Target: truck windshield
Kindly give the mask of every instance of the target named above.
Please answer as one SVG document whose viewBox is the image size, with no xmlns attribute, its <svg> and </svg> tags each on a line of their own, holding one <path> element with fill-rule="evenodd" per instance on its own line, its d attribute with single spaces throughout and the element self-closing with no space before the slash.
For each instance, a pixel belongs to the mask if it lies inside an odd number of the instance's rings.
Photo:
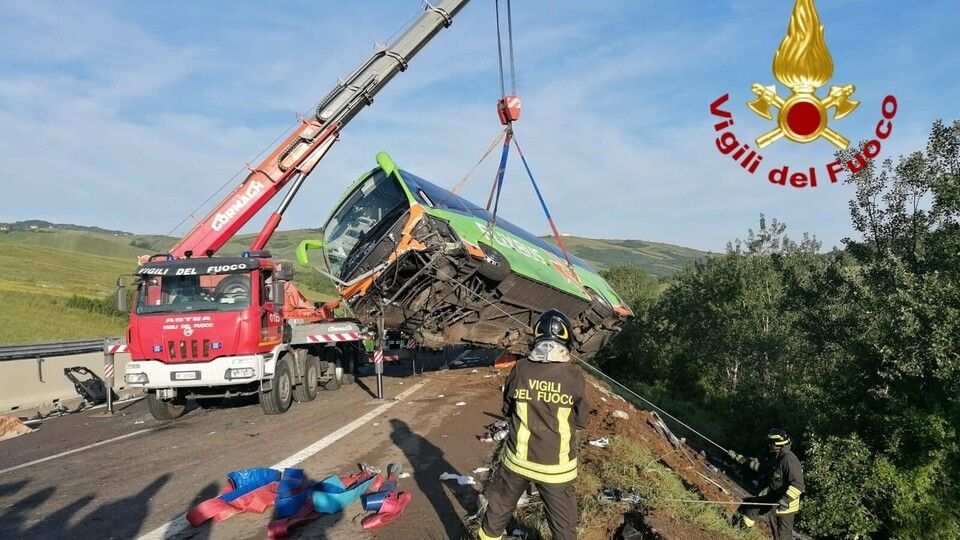
<svg viewBox="0 0 960 540">
<path fill-rule="evenodd" d="M 138 287 L 137 314 L 194 312 L 199 311 L 238 311 L 250 306 L 251 283 L 249 274 L 227 274 L 222 275 L 151 276 L 143 279 Z"/>
<path fill-rule="evenodd" d="M 409 201 L 394 178 L 388 177 L 382 170 L 375 173 L 355 189 L 345 200 L 332 216 L 324 227 L 325 257 L 330 273 L 342 278 L 363 258 L 359 254 L 365 253 L 364 246 L 377 242 L 397 217 L 409 207 Z"/>
</svg>

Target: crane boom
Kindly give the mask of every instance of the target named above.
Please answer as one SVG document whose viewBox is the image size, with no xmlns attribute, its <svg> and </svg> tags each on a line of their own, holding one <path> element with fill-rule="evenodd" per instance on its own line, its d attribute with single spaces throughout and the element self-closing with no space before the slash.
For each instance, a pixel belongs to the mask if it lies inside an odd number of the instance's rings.
<svg viewBox="0 0 960 540">
<path fill-rule="evenodd" d="M 428 3 L 423 14 L 391 44 L 380 47 L 345 80 L 340 82 L 320 103 L 313 117 L 303 119 L 295 130 L 257 166 L 253 168 L 244 180 L 168 252 L 176 258 L 213 255 L 288 184 L 289 190 L 251 245 L 251 250 L 262 249 L 279 224 L 283 214 L 305 179 L 338 138 L 340 130 L 364 107 L 371 104 L 375 95 L 399 72 L 405 70 L 411 58 L 442 29 L 450 25 L 453 18 L 470 0 L 442 0 L 434 6 Z"/>
</svg>

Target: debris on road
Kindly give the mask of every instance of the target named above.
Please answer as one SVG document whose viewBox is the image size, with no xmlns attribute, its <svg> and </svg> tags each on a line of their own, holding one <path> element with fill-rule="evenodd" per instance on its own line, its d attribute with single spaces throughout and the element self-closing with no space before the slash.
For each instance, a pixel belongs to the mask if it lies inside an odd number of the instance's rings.
<svg viewBox="0 0 960 540">
<path fill-rule="evenodd" d="M 471 476 L 466 476 L 453 473 L 443 473 L 439 476 L 441 481 L 452 480 L 456 480 L 459 485 L 471 485 L 475 484 L 475 479 Z"/>
<path fill-rule="evenodd" d="M 500 420 L 487 426 L 484 434 L 478 436 L 478 439 L 483 442 L 492 442 L 505 440 L 508 434 L 508 423 L 504 420 Z"/>
<path fill-rule="evenodd" d="M 30 433 L 34 430 L 25 425 L 18 418 L 7 416 L 0 416 L 0 440 L 10 439 L 22 435 Z"/>
<path fill-rule="evenodd" d="M 608 438 L 598 438 L 600 439 L 591 440 L 587 443 L 593 446 L 601 448 L 605 448 L 609 446 L 610 442 Z"/>
</svg>

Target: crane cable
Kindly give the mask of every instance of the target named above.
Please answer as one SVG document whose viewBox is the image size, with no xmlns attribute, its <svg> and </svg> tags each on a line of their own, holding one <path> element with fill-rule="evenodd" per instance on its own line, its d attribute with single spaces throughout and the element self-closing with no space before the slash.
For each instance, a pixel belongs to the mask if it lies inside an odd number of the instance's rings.
<svg viewBox="0 0 960 540">
<path fill-rule="evenodd" d="M 511 95 L 516 95 L 516 81 L 512 32 L 512 19 L 511 0 L 506 0 L 507 10 L 507 42 L 509 58 L 509 63 L 511 90 Z M 504 73 L 503 41 L 501 33 L 501 19 L 499 7 L 499 0 L 496 0 L 495 5 L 497 29 L 497 43 L 499 70 L 501 91 L 501 98 L 506 96 L 505 74 Z"/>
</svg>

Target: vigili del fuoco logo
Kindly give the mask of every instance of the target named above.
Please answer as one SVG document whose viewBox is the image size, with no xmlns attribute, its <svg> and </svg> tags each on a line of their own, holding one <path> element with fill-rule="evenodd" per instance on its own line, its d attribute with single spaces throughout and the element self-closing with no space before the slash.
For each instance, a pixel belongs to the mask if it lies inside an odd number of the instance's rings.
<svg viewBox="0 0 960 540">
<path fill-rule="evenodd" d="M 729 93 L 720 96 L 710 106 L 710 111 L 717 121 L 713 126 L 718 134 L 715 143 L 720 153 L 729 157 L 750 174 L 766 170 L 769 182 L 783 186 L 789 185 L 796 188 L 817 187 L 819 179 L 826 178 L 832 183 L 837 183 L 840 173 L 847 171 L 855 173 L 880 154 L 882 141 L 889 137 L 893 128 L 892 121 L 897 111 L 897 100 L 890 94 L 883 99 L 878 121 L 872 137 L 851 159 L 830 161 L 821 168 L 813 166 L 793 170 L 787 165 L 773 166 L 769 169 L 760 169 L 763 158 L 761 150 L 783 139 L 790 142 L 804 144 L 823 138 L 842 150 L 848 148 L 850 140 L 842 134 L 842 127 L 832 128 L 829 120 L 840 121 L 855 111 L 861 102 L 852 98 L 856 90 L 854 84 L 832 85 L 822 99 L 817 92 L 834 74 L 834 63 L 824 38 L 824 28 L 812 0 L 796 0 L 785 36 L 774 54 L 772 68 L 774 77 L 789 90 L 789 95 L 781 95 L 775 84 L 753 83 L 752 92 L 757 96 L 746 105 L 755 114 L 774 123 L 771 128 L 754 139 L 756 148 L 741 142 L 732 129 L 735 123 L 728 105 Z"/>
</svg>

